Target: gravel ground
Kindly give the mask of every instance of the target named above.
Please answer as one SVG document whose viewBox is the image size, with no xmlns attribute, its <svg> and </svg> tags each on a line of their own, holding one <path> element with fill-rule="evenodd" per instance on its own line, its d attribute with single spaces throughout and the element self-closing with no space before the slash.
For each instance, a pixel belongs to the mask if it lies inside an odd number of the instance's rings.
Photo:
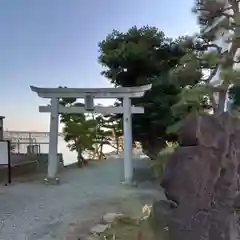
<svg viewBox="0 0 240 240">
<path fill-rule="evenodd" d="M 89 222 L 89 224 L 107 212 L 114 211 L 121 211 L 133 214 L 137 214 L 143 203 L 151 202 L 155 199 L 161 199 L 164 197 L 162 192 L 156 189 L 132 188 L 120 184 L 123 172 L 122 161 L 118 159 L 106 160 L 99 163 L 91 163 L 88 167 L 81 169 L 69 169 L 61 173 L 60 186 L 46 186 L 39 180 L 28 182 L 16 182 L 9 186 L 0 186 L 0 240 L 48 240 L 63 239 L 71 224 L 75 222 Z"/>
</svg>

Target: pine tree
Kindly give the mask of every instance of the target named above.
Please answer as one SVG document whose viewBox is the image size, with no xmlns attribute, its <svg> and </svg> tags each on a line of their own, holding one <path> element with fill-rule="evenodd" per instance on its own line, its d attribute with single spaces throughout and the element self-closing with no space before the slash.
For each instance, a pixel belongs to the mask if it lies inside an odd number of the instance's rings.
<svg viewBox="0 0 240 240">
<path fill-rule="evenodd" d="M 191 111 L 200 111 L 204 109 L 199 109 L 199 103 L 203 101 L 211 106 L 214 114 L 219 114 L 225 111 L 225 103 L 231 88 L 240 84 L 240 74 L 239 69 L 235 68 L 235 65 L 240 62 L 238 58 L 237 50 L 240 46 L 240 23 L 239 0 L 229 0 L 227 4 L 225 0 L 196 0 L 194 11 L 197 14 L 201 30 L 200 34 L 189 39 L 189 43 L 194 44 L 197 50 L 185 55 L 182 59 L 181 63 L 172 73 L 172 79 L 183 87 L 181 94 L 181 100 L 173 109 L 177 111 L 182 111 L 190 103 L 194 103 L 195 108 L 192 108 Z M 221 28 L 224 36 L 219 36 L 222 40 L 222 42 L 216 41 L 216 30 L 218 35 Z M 194 83 L 196 76 L 201 77 L 202 81 Z"/>
</svg>

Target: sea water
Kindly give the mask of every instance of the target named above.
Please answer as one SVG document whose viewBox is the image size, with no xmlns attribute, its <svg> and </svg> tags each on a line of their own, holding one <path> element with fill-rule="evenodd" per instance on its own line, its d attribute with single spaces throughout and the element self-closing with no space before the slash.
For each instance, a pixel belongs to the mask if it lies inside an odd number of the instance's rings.
<svg viewBox="0 0 240 240">
<path fill-rule="evenodd" d="M 76 151 L 70 151 L 69 147 L 66 145 L 68 145 L 67 141 L 66 143 L 62 137 L 58 137 L 58 153 L 62 153 L 64 162 L 64 165 L 68 165 L 77 162 L 77 155 Z M 44 138 L 37 138 L 36 144 L 39 144 L 40 146 L 40 153 L 48 153 L 49 147 L 49 145 L 47 144 L 40 144 L 42 143 L 46 143 L 49 141 L 48 137 Z M 22 144 L 20 143 L 18 148 L 17 146 L 15 151 L 22 153 L 26 153 L 27 149 L 27 145 L 26 144 Z M 109 146 L 105 146 L 107 145 L 103 146 L 103 152 L 105 153 L 114 151 L 115 149 Z M 86 154 L 84 157 L 88 158 L 88 156 Z M 35 144 L 34 142 L 33 144 Z"/>
</svg>

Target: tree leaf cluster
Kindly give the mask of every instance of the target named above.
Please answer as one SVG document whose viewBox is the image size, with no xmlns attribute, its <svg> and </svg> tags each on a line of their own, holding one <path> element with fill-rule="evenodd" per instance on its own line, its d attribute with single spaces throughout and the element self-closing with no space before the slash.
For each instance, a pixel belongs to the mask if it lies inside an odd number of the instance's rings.
<svg viewBox="0 0 240 240">
<path fill-rule="evenodd" d="M 147 26 L 140 28 L 134 26 L 126 32 L 120 32 L 115 30 L 99 43 L 100 52 L 99 61 L 105 70 L 101 73 L 112 83 L 116 86 L 131 87 L 152 83 L 152 89 L 146 93 L 144 97 L 137 99 L 132 99 L 132 105 L 144 107 L 145 111 L 144 115 L 134 114 L 132 118 L 133 136 L 133 141 L 137 141 L 141 142 L 143 149 L 148 156 L 155 158 L 161 148 L 165 147 L 166 141 L 176 140 L 178 135 L 167 133 L 166 129 L 182 117 L 173 114 L 171 107 L 178 102 L 182 87 L 186 85 L 185 83 L 177 84 L 169 74 L 171 70 L 181 65 L 181 61 L 184 56 L 190 55 L 197 45 L 192 42 L 188 36 L 180 37 L 176 39 L 167 38 L 164 33 L 156 28 Z M 192 72 L 188 72 L 193 82 L 198 82 L 200 77 L 200 73 L 192 75 Z M 188 61 L 193 65 L 198 62 Z"/>
<path fill-rule="evenodd" d="M 189 102 L 189 96 L 195 96 L 195 100 L 208 99 L 207 101 L 212 108 L 214 113 L 220 113 L 225 111 L 225 100 L 230 88 L 234 85 L 236 88 L 240 83 L 240 68 L 235 68 L 236 64 L 240 62 L 239 58 L 236 54 L 237 50 L 240 46 L 239 36 L 238 32 L 240 24 L 239 15 L 239 0 L 232 0 L 227 3 L 225 0 L 196 0 L 194 9 L 201 23 L 204 27 L 201 35 L 195 37 L 195 43 L 198 42 L 199 46 L 192 54 L 192 56 L 186 56 L 181 60 L 181 64 L 172 71 L 173 80 L 183 83 L 187 86 L 188 83 L 191 87 L 184 90 L 181 95 L 182 100 L 178 103 L 178 107 L 182 103 L 183 106 L 186 102 L 186 97 Z M 215 34 L 220 28 L 229 37 L 221 38 L 229 45 L 229 49 L 222 49 L 222 43 L 215 41 L 216 37 L 220 38 L 222 37 Z M 218 24 L 218 28 L 211 29 L 213 22 L 221 17 L 223 18 Z M 194 83 L 194 76 L 201 77 L 202 81 Z M 201 91 L 198 90 L 200 86 Z"/>
<path fill-rule="evenodd" d="M 99 114 L 90 113 L 86 114 L 82 113 L 83 114 L 60 114 L 60 122 L 64 125 L 63 129 L 64 139 L 68 144 L 69 149 L 72 151 L 76 151 L 78 155 L 78 160 L 80 161 L 84 160 L 84 153 L 88 152 L 92 153 L 92 157 L 102 158 L 104 154 L 103 153 L 103 146 L 106 144 L 114 146 L 112 143 L 113 137 L 113 126 L 119 137 L 121 133 L 118 128 L 119 127 L 113 119 L 104 117 L 103 115 Z M 84 104 L 77 102 L 76 99 L 65 99 L 60 99 L 60 104 L 68 107 L 75 106 L 83 107 Z"/>
<path fill-rule="evenodd" d="M 126 87 L 142 85 L 149 81 L 148 77 L 154 76 L 159 74 L 160 69 L 167 68 L 176 62 L 178 56 L 182 53 L 181 49 L 178 49 L 172 39 L 166 37 L 163 32 L 154 27 L 145 26 L 141 28 L 134 26 L 125 33 L 115 30 L 99 43 L 99 53 L 100 51 L 99 61 L 105 70 L 101 73 L 110 80 L 110 82 L 117 86 L 121 86 Z M 169 60 L 169 52 L 173 51 L 173 47 L 177 58 Z"/>
</svg>

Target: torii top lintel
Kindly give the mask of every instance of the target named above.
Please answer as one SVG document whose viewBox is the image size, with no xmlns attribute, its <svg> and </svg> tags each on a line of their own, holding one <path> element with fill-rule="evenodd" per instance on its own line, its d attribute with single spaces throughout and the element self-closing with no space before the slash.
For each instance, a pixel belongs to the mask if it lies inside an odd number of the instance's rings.
<svg viewBox="0 0 240 240">
<path fill-rule="evenodd" d="M 37 93 L 39 97 L 46 98 L 84 98 L 88 95 L 92 96 L 94 98 L 125 98 L 123 97 L 135 98 L 142 97 L 146 91 L 150 90 L 152 86 L 152 84 L 147 84 L 149 85 L 145 85 L 136 87 L 129 87 L 107 88 L 41 88 L 33 86 L 30 86 L 30 87 L 32 91 Z"/>
</svg>

